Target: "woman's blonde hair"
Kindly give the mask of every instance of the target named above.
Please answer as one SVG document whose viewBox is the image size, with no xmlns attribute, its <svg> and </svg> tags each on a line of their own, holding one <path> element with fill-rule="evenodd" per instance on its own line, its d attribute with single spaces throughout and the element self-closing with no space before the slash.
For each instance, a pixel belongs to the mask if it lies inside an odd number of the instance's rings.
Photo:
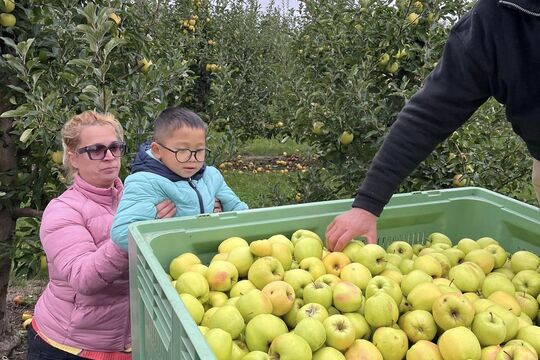
<svg viewBox="0 0 540 360">
<path fill-rule="evenodd" d="M 83 129 L 84 128 L 90 126 L 102 126 L 109 125 L 113 127 L 117 136 L 120 141 L 123 141 L 124 135 L 122 127 L 112 114 L 108 113 L 100 113 L 93 111 L 85 111 L 85 112 L 78 114 L 73 117 L 63 126 L 62 131 L 63 160 L 64 169 L 66 169 L 68 181 L 71 181 L 77 172 L 77 169 L 73 168 L 70 163 L 68 157 L 68 152 L 74 152 L 78 149 L 80 142 L 80 135 Z"/>
</svg>

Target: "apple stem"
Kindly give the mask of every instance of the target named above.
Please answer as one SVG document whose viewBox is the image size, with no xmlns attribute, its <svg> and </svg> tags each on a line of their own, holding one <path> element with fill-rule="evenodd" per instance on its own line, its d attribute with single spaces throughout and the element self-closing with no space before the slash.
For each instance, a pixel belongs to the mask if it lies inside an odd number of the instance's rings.
<svg viewBox="0 0 540 360">
<path fill-rule="evenodd" d="M 493 313 L 491 312 L 490 312 L 491 320 L 492 323 L 494 319 L 493 317 Z"/>
</svg>

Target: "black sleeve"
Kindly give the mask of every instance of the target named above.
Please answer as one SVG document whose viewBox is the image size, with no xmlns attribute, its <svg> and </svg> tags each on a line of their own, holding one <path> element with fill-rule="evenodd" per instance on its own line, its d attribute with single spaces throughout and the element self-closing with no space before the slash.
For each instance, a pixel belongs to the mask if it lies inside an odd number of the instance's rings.
<svg viewBox="0 0 540 360">
<path fill-rule="evenodd" d="M 458 22 L 452 31 L 444 48 L 443 55 L 435 69 L 426 79 L 425 84 L 402 109 L 371 165 L 353 203 L 353 207 L 362 208 L 378 216 L 399 185 L 435 148 L 439 144 L 461 126 L 490 95 L 490 73 L 495 65 L 488 60 L 493 50 L 490 37 L 479 14 L 473 9 Z"/>
</svg>

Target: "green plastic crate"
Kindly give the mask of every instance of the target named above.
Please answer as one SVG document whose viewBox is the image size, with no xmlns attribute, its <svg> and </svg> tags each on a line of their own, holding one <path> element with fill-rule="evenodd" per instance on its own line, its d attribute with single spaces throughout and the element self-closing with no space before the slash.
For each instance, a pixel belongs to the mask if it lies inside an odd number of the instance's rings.
<svg viewBox="0 0 540 360">
<path fill-rule="evenodd" d="M 192 252 L 198 255 L 202 261 L 208 263 L 214 254 L 220 241 L 232 236 L 239 236 L 251 241 L 264 238 L 280 233 L 289 236 L 298 229 L 309 229 L 319 234 L 323 240 L 326 226 L 339 214 L 351 208 L 352 199 L 250 210 L 242 212 L 234 212 L 140 222 L 131 225 L 129 239 L 131 306 L 131 319 L 133 343 L 133 360 L 195 359 L 215 359 L 201 334 L 172 286 L 167 275 L 169 262 L 180 253 Z M 379 244 L 385 247 L 393 240 L 405 240 L 411 243 L 422 242 L 427 234 L 437 231 L 445 233 L 455 242 L 464 237 L 476 239 L 487 235 L 498 240 L 505 249 L 512 252 L 523 249 L 540 254 L 540 209 L 481 188 L 461 188 L 400 194 L 394 195 L 380 217 L 378 225 Z"/>
</svg>

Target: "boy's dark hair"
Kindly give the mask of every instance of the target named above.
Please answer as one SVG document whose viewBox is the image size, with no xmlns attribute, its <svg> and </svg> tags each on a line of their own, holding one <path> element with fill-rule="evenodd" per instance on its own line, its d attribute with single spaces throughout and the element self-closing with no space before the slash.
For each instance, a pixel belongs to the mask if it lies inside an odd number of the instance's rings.
<svg viewBox="0 0 540 360">
<path fill-rule="evenodd" d="M 202 129 L 207 130 L 207 124 L 194 112 L 188 109 L 180 107 L 171 107 L 164 110 L 157 118 L 154 123 L 154 128 L 153 135 L 154 141 L 161 141 L 169 136 L 170 133 L 182 127 L 189 127 L 195 129 Z"/>
</svg>

